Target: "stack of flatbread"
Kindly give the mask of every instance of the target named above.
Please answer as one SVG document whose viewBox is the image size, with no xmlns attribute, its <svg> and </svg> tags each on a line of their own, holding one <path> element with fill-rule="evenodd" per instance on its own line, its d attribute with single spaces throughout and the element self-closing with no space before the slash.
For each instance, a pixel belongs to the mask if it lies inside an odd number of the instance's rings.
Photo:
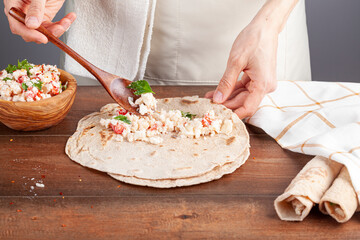
<svg viewBox="0 0 360 240">
<path fill-rule="evenodd" d="M 176 109 L 201 116 L 208 110 L 214 110 L 215 114 L 221 116 L 225 119 L 230 119 L 234 122 L 233 131 L 228 135 L 222 134 L 194 139 L 190 138 L 182 138 L 169 134 L 161 135 L 164 140 L 159 146 L 140 141 L 131 142 L 125 141 L 118 141 L 115 133 L 110 129 L 106 129 L 100 125 L 100 118 L 110 118 L 118 104 L 108 104 L 101 108 L 100 112 L 96 112 L 86 116 L 80 120 L 76 131 L 69 139 L 66 145 L 66 154 L 74 161 L 84 166 L 106 172 L 115 179 L 132 184 L 162 188 L 186 186 L 212 181 L 232 172 L 245 163 L 249 155 L 249 136 L 243 122 L 229 109 L 221 105 L 211 103 L 209 99 L 194 97 L 187 97 L 183 98 L 172 98 L 158 99 L 157 109 L 172 110 Z"/>
</svg>

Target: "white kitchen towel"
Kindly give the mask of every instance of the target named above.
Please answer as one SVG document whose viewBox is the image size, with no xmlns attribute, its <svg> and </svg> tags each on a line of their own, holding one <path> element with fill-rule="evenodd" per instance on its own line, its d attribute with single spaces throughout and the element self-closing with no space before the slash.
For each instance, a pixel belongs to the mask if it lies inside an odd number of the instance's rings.
<svg viewBox="0 0 360 240">
<path fill-rule="evenodd" d="M 360 83 L 311 82 L 291 81 L 279 81 L 277 90 L 265 96 L 258 109 L 254 115 L 246 120 L 247 123 L 261 128 L 268 134 L 276 140 L 281 147 L 296 152 L 312 155 L 316 155 L 325 157 L 343 164 L 346 166 L 351 177 L 352 183 L 357 195 L 358 201 L 360 192 Z"/>
<path fill-rule="evenodd" d="M 67 11 L 74 11 L 78 17 L 64 37 L 65 42 L 78 53 L 96 66 L 104 70 L 130 80 L 143 77 L 150 48 L 150 44 L 156 0 L 107 0 L 105 1 L 93 0 L 80 1 L 76 0 L 70 0 L 66 2 Z M 68 55 L 62 56 L 62 65 L 65 70 L 77 76 L 92 78 L 96 81 L 90 73 Z"/>
</svg>

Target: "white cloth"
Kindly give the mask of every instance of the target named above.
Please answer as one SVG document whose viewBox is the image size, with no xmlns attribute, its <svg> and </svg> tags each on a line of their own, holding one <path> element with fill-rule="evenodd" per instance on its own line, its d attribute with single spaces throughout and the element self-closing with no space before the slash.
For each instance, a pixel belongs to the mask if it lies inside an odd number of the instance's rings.
<svg viewBox="0 0 360 240">
<path fill-rule="evenodd" d="M 245 121 L 248 123 L 261 128 L 268 134 L 276 140 L 280 146 L 291 151 L 298 152 L 310 155 L 316 155 L 325 157 L 343 164 L 346 166 L 351 177 L 352 183 L 359 201 L 360 187 L 360 84 L 356 83 L 305 82 L 280 81 L 276 91 L 267 95 L 261 103 L 256 113 Z"/>
<path fill-rule="evenodd" d="M 131 80 L 144 76 L 147 59 L 150 48 L 150 43 L 156 0 L 108 0 L 104 1 L 92 0 L 81 1 L 79 0 L 68 0 L 66 3 L 67 11 L 74 11 L 77 15 L 77 19 L 66 34 L 64 39 L 67 44 L 82 56 L 96 66 L 106 71 Z M 79 85 L 97 82 L 90 73 L 68 55 L 63 55 L 61 65 L 67 71 L 75 75 Z"/>
<path fill-rule="evenodd" d="M 262 6 L 266 0 L 226 0 L 222 1 L 214 0 L 157 0 L 108 0 L 104 1 L 92 0 L 66 0 L 67 12 L 74 11 L 79 16 L 65 36 L 65 42 L 95 65 L 111 73 L 133 80 L 142 79 L 146 68 L 145 79 L 152 84 L 160 84 L 175 85 L 182 84 L 191 85 L 218 84 L 225 69 L 230 49 L 236 37 L 241 31 L 253 18 Z M 304 0 L 300 0 L 290 15 L 286 25 L 279 38 L 277 61 L 277 79 L 282 80 L 311 80 L 310 61 Z M 94 85 L 98 84 L 87 71 L 68 56 L 62 55 L 61 67 L 75 75 L 80 85 Z"/>
<path fill-rule="evenodd" d="M 145 78 L 151 84 L 192 85 L 213 85 L 218 84 L 225 70 L 231 47 L 238 34 L 248 25 L 266 1 L 261 0 L 158 0 L 156 5 L 153 34 L 151 44 L 151 49 L 145 74 Z M 277 80 L 311 80 L 310 60 L 304 0 L 300 0 L 291 13 L 285 26 L 279 37 L 277 57 Z"/>
</svg>

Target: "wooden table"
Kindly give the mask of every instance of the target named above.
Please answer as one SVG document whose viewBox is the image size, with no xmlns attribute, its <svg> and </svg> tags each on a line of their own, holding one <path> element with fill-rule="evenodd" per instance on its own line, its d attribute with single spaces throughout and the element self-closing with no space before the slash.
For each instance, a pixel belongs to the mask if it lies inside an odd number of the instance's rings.
<svg viewBox="0 0 360 240">
<path fill-rule="evenodd" d="M 171 189 L 157 189 L 130 185 L 116 181 L 105 173 L 83 167 L 71 161 L 63 151 L 68 138 L 75 130 L 78 121 L 87 114 L 99 110 L 101 106 L 113 101 L 101 87 L 79 87 L 74 105 L 65 120 L 57 126 L 38 132 L 18 132 L 11 130 L 0 124 L 0 239 L 136 239 L 140 238 L 161 239 L 274 239 L 278 238 L 283 239 L 332 239 L 347 238 L 360 239 L 360 214 L 356 214 L 348 223 L 339 224 L 330 217 L 320 213 L 316 206 L 303 222 L 283 222 L 277 217 L 273 205 L 274 199 L 283 192 L 292 179 L 301 169 L 311 157 L 282 150 L 273 139 L 265 134 L 250 130 L 251 154 L 246 164 L 232 174 L 212 182 L 195 186 Z M 213 87 L 154 87 L 157 98 L 164 97 L 194 95 L 202 95 Z M 45 187 L 36 187 L 35 182 L 43 181 Z"/>
</svg>

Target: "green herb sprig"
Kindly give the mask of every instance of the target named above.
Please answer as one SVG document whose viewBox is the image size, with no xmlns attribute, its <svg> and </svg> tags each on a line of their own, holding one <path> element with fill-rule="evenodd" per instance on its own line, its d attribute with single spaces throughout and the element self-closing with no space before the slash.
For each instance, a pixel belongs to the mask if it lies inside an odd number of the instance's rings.
<svg viewBox="0 0 360 240">
<path fill-rule="evenodd" d="M 61 88 L 63 92 L 64 91 L 66 90 L 68 86 L 68 82 L 67 82 L 63 85 L 60 81 L 60 90 Z"/>
<path fill-rule="evenodd" d="M 34 88 L 35 87 L 39 89 L 37 90 L 42 90 L 43 82 L 39 81 L 35 83 L 33 83 Z"/>
<path fill-rule="evenodd" d="M 146 80 L 137 80 L 139 81 L 132 82 L 127 88 L 134 90 L 135 90 L 134 95 L 140 95 L 146 93 L 154 93 L 151 88 L 149 84 Z"/>
<path fill-rule="evenodd" d="M 18 59 L 18 63 L 16 67 L 16 65 L 11 65 L 10 63 L 6 69 L 5 69 L 8 73 L 12 73 L 17 70 L 25 69 L 27 70 L 27 74 L 30 75 L 30 74 L 29 70 L 33 68 L 33 66 L 29 63 L 27 59 L 24 59 L 24 60 L 20 62 Z"/>
<path fill-rule="evenodd" d="M 9 64 L 7 68 L 4 69 L 9 73 L 12 73 L 17 70 L 18 70 L 17 66 L 15 65 L 13 65 Z"/>
<path fill-rule="evenodd" d="M 24 91 L 27 91 L 28 87 L 27 84 L 23 82 L 22 85 L 22 89 L 23 87 Z"/>
<path fill-rule="evenodd" d="M 123 115 L 119 115 L 119 116 L 114 117 L 114 119 L 122 121 L 128 124 L 131 124 L 131 122 L 127 117 Z"/>
<path fill-rule="evenodd" d="M 190 119 L 191 120 L 196 117 L 196 114 L 192 114 L 189 112 L 185 112 L 181 111 L 181 113 L 182 117 L 186 117 Z"/>
<path fill-rule="evenodd" d="M 13 80 L 11 78 L 7 77 L 6 77 L 2 80 L 4 81 Z"/>
</svg>

